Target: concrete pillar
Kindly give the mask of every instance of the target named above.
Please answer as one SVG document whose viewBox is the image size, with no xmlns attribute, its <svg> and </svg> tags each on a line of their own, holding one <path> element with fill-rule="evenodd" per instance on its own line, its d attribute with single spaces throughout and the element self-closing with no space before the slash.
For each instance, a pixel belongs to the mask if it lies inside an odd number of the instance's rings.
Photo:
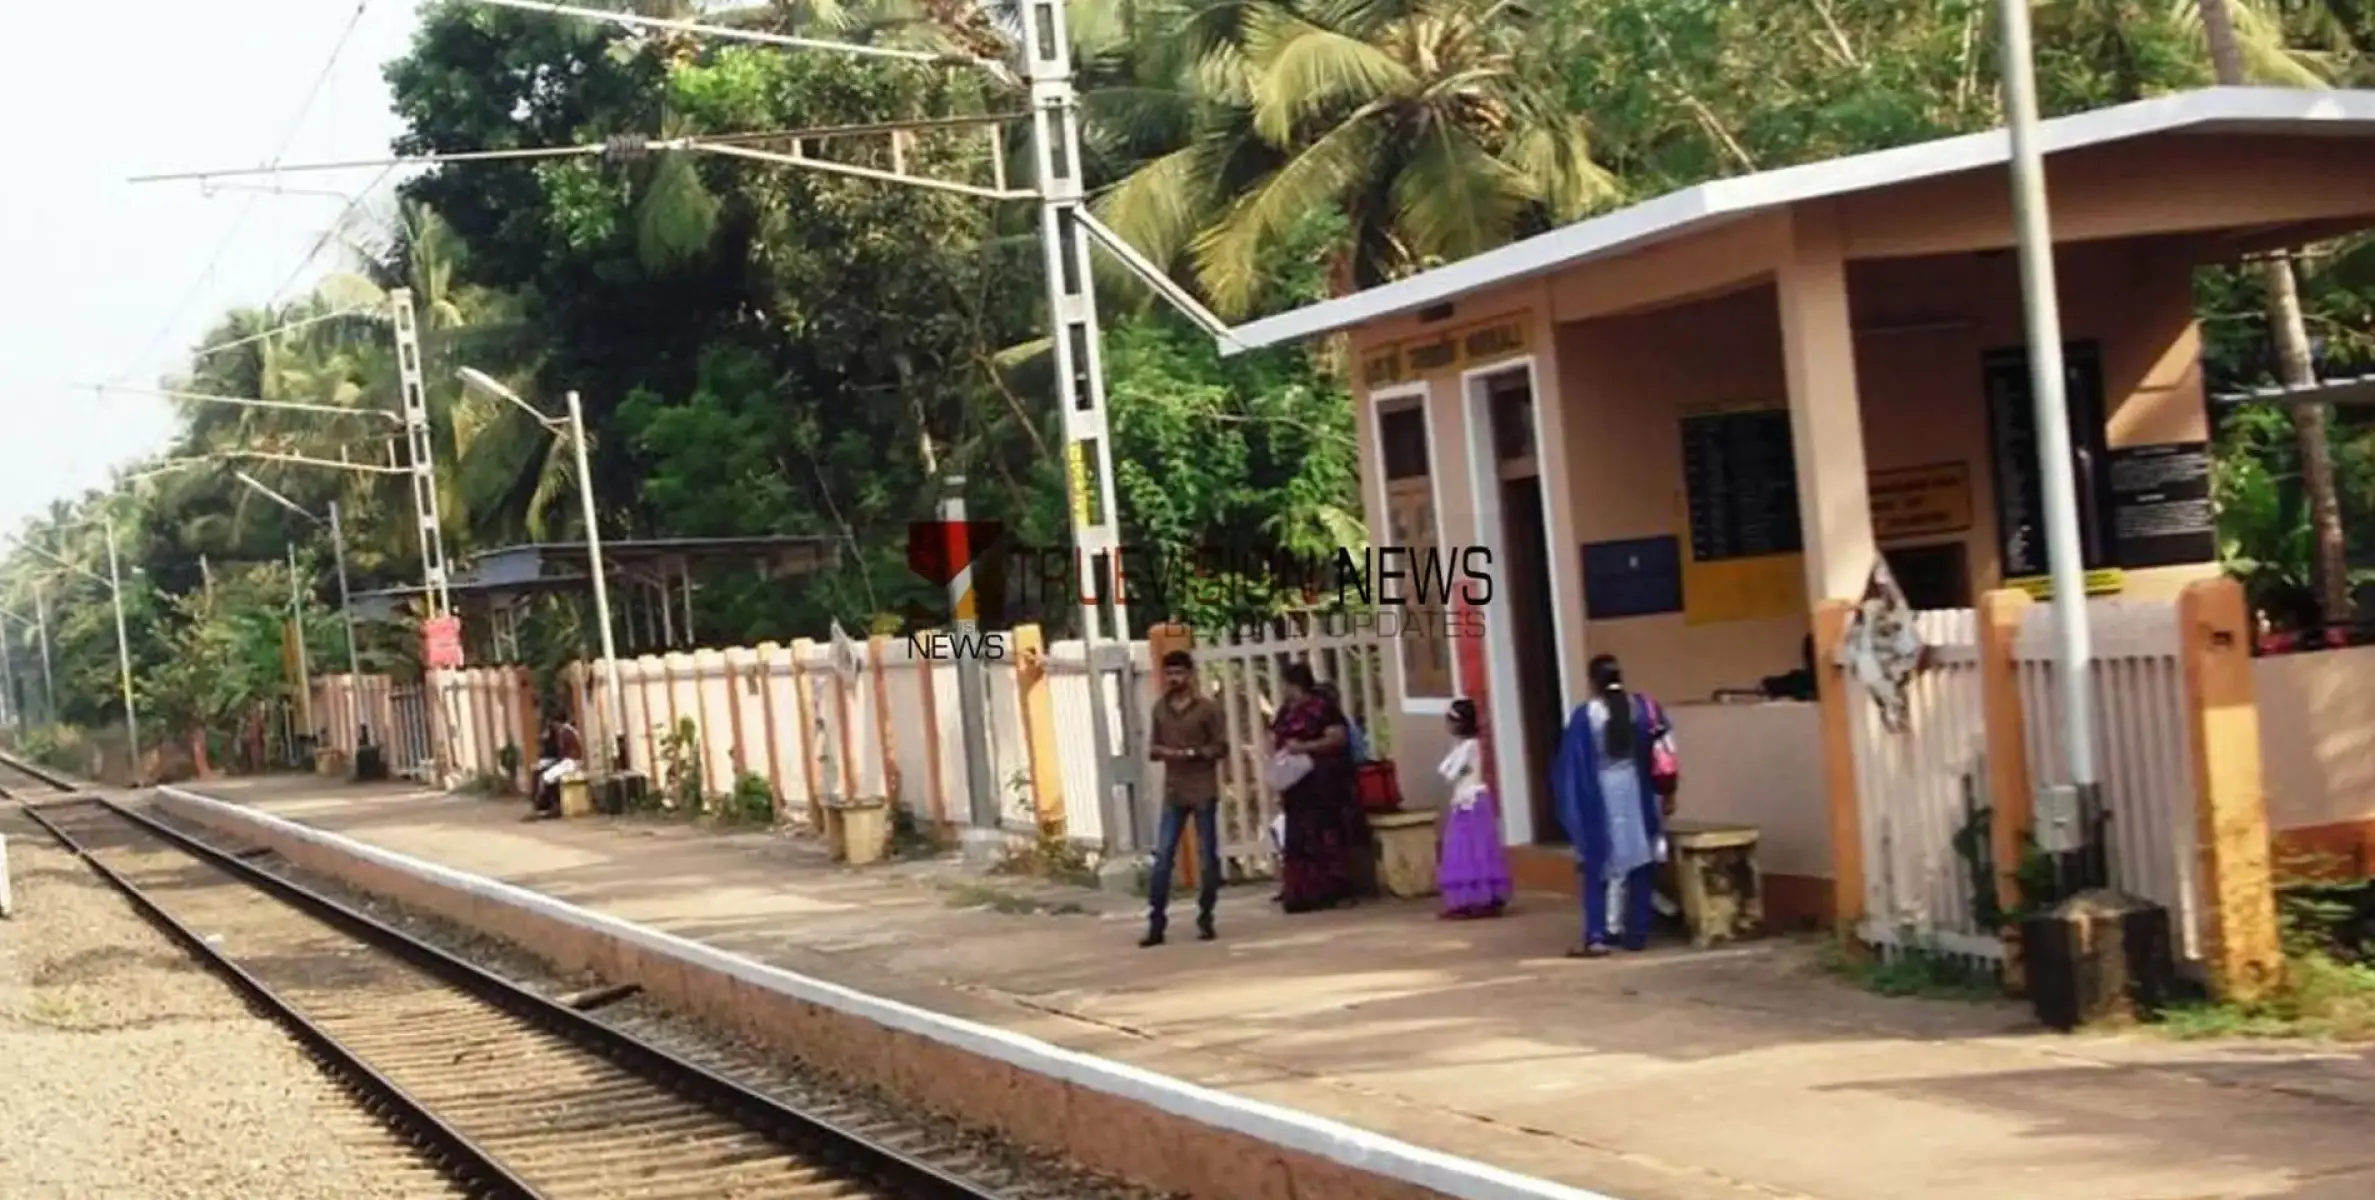
<svg viewBox="0 0 2375 1200">
<path fill-rule="evenodd" d="M 1852 714 L 1846 673 L 1835 663 L 1854 605 L 1843 598 L 1818 602 L 1812 614 L 1821 734 L 1829 815 L 1833 888 L 1832 919 L 1842 944 L 1858 947 L 1857 931 L 1864 907 L 1864 873 L 1861 806 L 1853 752 Z"/>
<path fill-rule="evenodd" d="M 1993 814 L 1991 849 L 1998 903 L 2006 913 L 2015 911 L 2021 900 L 2017 874 L 2033 820 L 2033 799 L 2014 649 L 2033 600 L 2026 591 L 2004 588 L 1982 594 L 1978 608 L 1978 649 L 1989 801 Z"/>
<path fill-rule="evenodd" d="M 2253 625 L 2241 584 L 2229 578 L 2190 583 L 2178 601 L 2182 663 L 2189 713 L 2202 884 L 2205 954 L 2214 992 L 2223 1000 L 2247 1002 L 2263 999 L 2280 982 L 2283 966 L 2274 893 L 2271 837 L 2261 766 L 2260 735 L 2251 652 Z"/>
<path fill-rule="evenodd" d="M 1808 603 L 1860 597 L 1877 555 L 1871 520 L 1848 287 L 1834 211 L 1824 204 L 1803 207 L 1793 219 L 1792 238 L 1775 273 L 1803 540 Z"/>
</svg>

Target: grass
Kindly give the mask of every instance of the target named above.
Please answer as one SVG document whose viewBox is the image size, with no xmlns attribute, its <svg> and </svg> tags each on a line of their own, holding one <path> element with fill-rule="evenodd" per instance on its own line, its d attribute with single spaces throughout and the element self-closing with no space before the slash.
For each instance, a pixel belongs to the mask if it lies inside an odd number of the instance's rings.
<svg viewBox="0 0 2375 1200">
<path fill-rule="evenodd" d="M 983 885 L 967 883 L 948 885 L 948 906 L 954 908 L 989 908 L 1008 915 L 1082 915 L 1089 911 L 1082 905 L 1068 901 L 1050 902 L 1011 893 Z"/>
<path fill-rule="evenodd" d="M 2167 1036 L 2188 1040 L 2216 1038 L 2301 1038 L 2353 1042 L 2375 1041 L 2375 966 L 2342 961 L 2320 951 L 2311 951 L 2287 957 L 2283 979 L 2269 997 L 2254 1004 L 2205 1002 L 2170 1009 L 2154 1027 Z"/>
<path fill-rule="evenodd" d="M 1835 940 L 1826 942 L 1817 963 L 1824 972 L 1862 990 L 1893 998 L 1914 998 L 1966 1002 L 2001 1001 L 2004 997 L 2003 987 L 1995 971 L 1965 958 L 1921 947 L 1908 948 L 1888 956 L 1852 952 Z"/>
</svg>

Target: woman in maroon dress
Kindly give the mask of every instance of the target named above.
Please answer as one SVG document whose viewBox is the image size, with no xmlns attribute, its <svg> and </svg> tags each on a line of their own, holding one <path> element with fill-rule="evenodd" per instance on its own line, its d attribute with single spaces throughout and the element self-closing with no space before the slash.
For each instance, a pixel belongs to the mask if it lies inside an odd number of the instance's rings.
<svg viewBox="0 0 2375 1200">
<path fill-rule="evenodd" d="M 1281 671 L 1282 701 L 1270 727 L 1275 752 L 1304 754 L 1312 760 L 1312 769 L 1280 794 L 1285 823 L 1282 853 L 1282 905 L 1289 914 L 1331 908 L 1353 898 L 1351 863 L 1354 823 L 1358 809 L 1347 719 L 1339 707 L 1317 685 L 1309 666 L 1295 662 Z"/>
</svg>

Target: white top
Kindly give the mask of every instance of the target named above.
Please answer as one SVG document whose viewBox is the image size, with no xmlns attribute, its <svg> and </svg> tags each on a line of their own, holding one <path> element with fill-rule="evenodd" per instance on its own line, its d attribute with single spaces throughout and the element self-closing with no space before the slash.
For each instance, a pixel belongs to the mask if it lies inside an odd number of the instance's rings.
<svg viewBox="0 0 2375 1200">
<path fill-rule="evenodd" d="M 1456 810 L 1464 811 L 1474 807 L 1484 793 L 1484 784 L 1479 765 L 1476 738 L 1462 738 L 1457 741 L 1438 766 L 1439 775 L 1452 785 L 1451 805 Z"/>
</svg>

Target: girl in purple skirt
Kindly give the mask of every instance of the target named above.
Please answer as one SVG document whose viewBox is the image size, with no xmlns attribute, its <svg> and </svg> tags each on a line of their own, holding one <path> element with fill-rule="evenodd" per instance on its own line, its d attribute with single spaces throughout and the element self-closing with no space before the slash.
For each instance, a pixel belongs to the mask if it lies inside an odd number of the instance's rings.
<svg viewBox="0 0 2375 1200">
<path fill-rule="evenodd" d="M 1481 770 L 1476 706 L 1463 697 L 1452 702 L 1446 719 L 1456 743 L 1438 767 L 1441 775 L 1453 788 L 1443 822 L 1438 879 L 1444 906 L 1442 919 L 1473 919 L 1501 915 L 1513 890 L 1504 854 L 1495 799 L 1485 785 Z"/>
</svg>

